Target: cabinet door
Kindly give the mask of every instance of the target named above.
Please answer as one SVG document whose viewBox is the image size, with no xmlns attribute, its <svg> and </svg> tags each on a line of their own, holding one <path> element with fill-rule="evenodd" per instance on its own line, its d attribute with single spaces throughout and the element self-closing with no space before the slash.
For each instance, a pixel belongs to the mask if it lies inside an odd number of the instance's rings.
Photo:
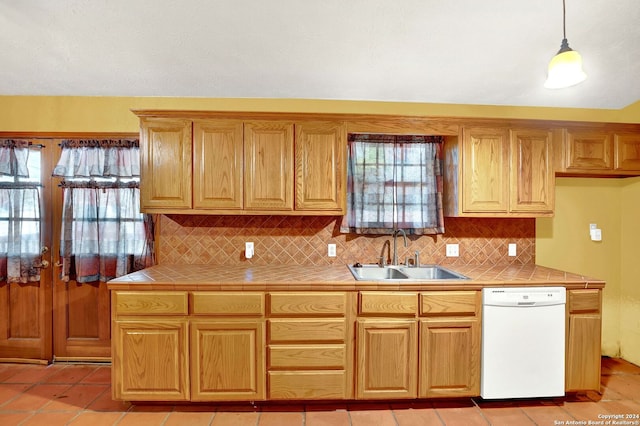
<svg viewBox="0 0 640 426">
<path fill-rule="evenodd" d="M 292 123 L 280 122 L 259 121 L 244 123 L 245 179 L 245 209 L 252 210 L 293 210 L 293 152 L 294 144 Z"/>
<path fill-rule="evenodd" d="M 616 134 L 614 137 L 615 165 L 615 170 L 626 171 L 640 171 L 640 135 L 636 134 Z"/>
<path fill-rule="evenodd" d="M 307 122 L 296 124 L 295 152 L 296 164 L 296 183 L 295 204 L 296 210 L 332 210 L 340 214 L 344 213 L 346 193 L 346 167 L 345 163 L 346 149 L 346 132 L 344 124 L 340 122 Z"/>
<path fill-rule="evenodd" d="M 569 320 L 566 381 L 565 387 L 567 391 L 582 391 L 591 390 L 600 391 L 601 365 L 601 314 L 573 314 L 569 316 Z"/>
<path fill-rule="evenodd" d="M 510 200 L 510 212 L 525 212 L 552 213 L 554 206 L 554 187 L 555 183 L 552 156 L 552 132 L 541 130 L 512 130 L 511 135 L 510 151 L 511 159 Z"/>
<path fill-rule="evenodd" d="M 192 138 L 191 121 L 187 120 L 148 119 L 143 118 L 141 122 L 140 141 L 141 181 L 140 185 L 141 197 L 141 210 L 154 209 L 187 209 L 192 207 Z"/>
<path fill-rule="evenodd" d="M 241 121 L 233 120 L 198 120 L 193 123 L 194 138 L 193 169 L 193 208 L 218 209 L 241 209 L 243 202 L 243 188 L 242 184 L 243 164 L 243 126 Z"/>
<path fill-rule="evenodd" d="M 589 131 L 579 131 L 569 130 L 567 134 L 566 147 L 566 167 L 567 171 L 577 170 L 590 171 L 611 171 L 613 167 L 612 156 L 612 144 L 611 137 L 607 132 Z"/>
<path fill-rule="evenodd" d="M 265 392 L 264 321 L 258 320 L 254 321 L 222 322 L 206 321 L 193 321 L 191 325 L 191 355 L 192 401 L 232 400 L 261 400 L 265 398 Z"/>
<path fill-rule="evenodd" d="M 462 183 L 462 213 L 507 213 L 509 205 L 509 145 L 507 129 L 480 128 L 465 128 L 463 132 Z"/>
<path fill-rule="evenodd" d="M 568 391 L 600 390 L 601 364 L 601 291 L 596 289 L 581 289 L 568 291 L 567 309 L 569 313 L 567 331 L 568 336 L 567 341 L 566 379 L 565 388 Z"/>
<path fill-rule="evenodd" d="M 417 320 L 380 320 L 358 319 L 357 324 L 357 380 L 356 395 L 358 399 L 405 398 L 416 398 L 417 392 Z"/>
<path fill-rule="evenodd" d="M 114 399 L 125 400 L 170 401 L 189 400 L 187 323 L 185 319 L 155 319 L 147 321 L 114 321 L 112 350 L 113 354 L 112 377 L 113 395 Z"/>
<path fill-rule="evenodd" d="M 480 355 L 481 331 L 478 318 L 456 318 L 425 320 L 420 321 L 420 348 L 419 397 L 445 397 L 476 396 L 480 394 Z"/>
</svg>

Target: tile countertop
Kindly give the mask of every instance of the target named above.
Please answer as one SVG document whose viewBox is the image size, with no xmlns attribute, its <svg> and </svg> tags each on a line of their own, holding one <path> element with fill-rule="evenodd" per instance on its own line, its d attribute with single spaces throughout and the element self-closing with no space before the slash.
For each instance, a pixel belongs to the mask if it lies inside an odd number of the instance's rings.
<svg viewBox="0 0 640 426">
<path fill-rule="evenodd" d="M 268 290 L 309 291 L 348 290 L 448 290 L 477 289 L 494 286 L 564 286 L 569 289 L 586 288 L 604 288 L 605 282 L 601 280 L 532 264 L 520 265 L 466 265 L 451 267 L 445 266 L 470 278 L 466 280 L 408 282 L 403 280 L 387 281 L 356 281 L 345 264 L 331 265 L 281 265 L 259 266 L 193 265 L 178 265 L 164 264 L 155 266 L 109 281 L 107 286 L 111 290 L 226 290 L 232 291 L 245 290 L 263 291 Z"/>
</svg>

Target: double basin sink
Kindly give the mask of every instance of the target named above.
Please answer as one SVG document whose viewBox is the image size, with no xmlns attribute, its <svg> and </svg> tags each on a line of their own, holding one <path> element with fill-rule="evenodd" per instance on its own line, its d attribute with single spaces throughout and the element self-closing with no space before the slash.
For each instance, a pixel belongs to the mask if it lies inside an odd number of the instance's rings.
<svg viewBox="0 0 640 426">
<path fill-rule="evenodd" d="M 356 280 L 379 281 L 429 281 L 442 280 L 446 281 L 453 280 L 468 280 L 469 278 L 463 275 L 443 267 L 436 265 L 423 265 L 416 267 L 412 267 L 397 265 L 380 266 L 377 264 L 358 264 L 352 265 L 347 265 L 352 274 Z"/>
</svg>

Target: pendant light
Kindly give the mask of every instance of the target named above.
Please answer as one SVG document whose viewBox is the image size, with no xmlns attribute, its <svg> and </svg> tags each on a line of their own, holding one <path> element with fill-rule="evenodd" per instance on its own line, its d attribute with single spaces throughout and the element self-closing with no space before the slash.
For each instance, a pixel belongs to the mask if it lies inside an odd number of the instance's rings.
<svg viewBox="0 0 640 426">
<path fill-rule="evenodd" d="M 570 87 L 584 81 L 587 77 L 582 68 L 582 59 L 580 54 L 569 47 L 566 35 L 566 19 L 565 0 L 563 0 L 563 38 L 560 49 L 556 55 L 550 61 L 548 69 L 548 77 L 544 85 L 545 87 L 554 89 Z"/>
</svg>

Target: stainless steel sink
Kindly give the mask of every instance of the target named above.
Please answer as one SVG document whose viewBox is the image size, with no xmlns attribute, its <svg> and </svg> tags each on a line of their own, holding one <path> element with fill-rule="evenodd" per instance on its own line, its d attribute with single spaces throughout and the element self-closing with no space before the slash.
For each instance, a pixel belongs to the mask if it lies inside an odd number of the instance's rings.
<svg viewBox="0 0 640 426">
<path fill-rule="evenodd" d="M 469 278 L 463 275 L 443 267 L 436 265 L 424 265 L 417 267 L 395 266 L 387 266 L 381 267 L 376 264 L 358 264 L 347 266 L 356 280 L 383 281 L 395 280 L 406 281 L 423 281 L 446 280 L 468 280 Z"/>
<path fill-rule="evenodd" d="M 430 280 L 458 280 L 462 279 L 465 280 L 470 278 L 448 269 L 435 265 L 425 265 L 423 266 L 413 268 L 409 267 L 402 267 L 401 272 L 407 275 L 409 279 Z"/>
</svg>

